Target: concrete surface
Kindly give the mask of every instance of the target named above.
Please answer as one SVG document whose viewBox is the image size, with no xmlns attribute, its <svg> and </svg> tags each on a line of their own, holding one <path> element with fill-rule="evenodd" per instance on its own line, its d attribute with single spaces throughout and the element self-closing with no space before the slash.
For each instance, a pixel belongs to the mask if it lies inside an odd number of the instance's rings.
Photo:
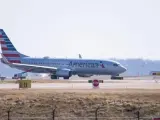
<svg viewBox="0 0 160 120">
<path fill-rule="evenodd" d="M 99 88 L 100 89 L 160 89 L 160 81 L 158 80 L 104 80 L 104 83 L 100 83 Z M 73 82 L 74 80 L 69 81 L 71 82 L 65 81 L 67 82 L 57 83 L 32 83 L 32 89 L 83 89 L 93 89 L 92 83 L 87 83 L 87 81 L 85 80 L 79 80 L 85 82 L 77 83 Z M 7 83 L 3 84 L 4 83 L 0 84 L 0 89 L 14 89 L 19 87 L 19 85 L 15 83 Z M 77 82 L 79 81 L 77 80 L 76 80 Z"/>
</svg>

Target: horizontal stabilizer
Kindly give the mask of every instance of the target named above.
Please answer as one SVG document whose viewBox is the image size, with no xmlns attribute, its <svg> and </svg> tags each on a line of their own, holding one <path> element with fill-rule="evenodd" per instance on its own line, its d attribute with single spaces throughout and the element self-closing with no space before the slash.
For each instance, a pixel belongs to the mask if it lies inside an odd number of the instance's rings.
<svg viewBox="0 0 160 120">
<path fill-rule="evenodd" d="M 2 53 L 1 52 L 2 59 L 5 64 L 11 64 Z"/>
</svg>

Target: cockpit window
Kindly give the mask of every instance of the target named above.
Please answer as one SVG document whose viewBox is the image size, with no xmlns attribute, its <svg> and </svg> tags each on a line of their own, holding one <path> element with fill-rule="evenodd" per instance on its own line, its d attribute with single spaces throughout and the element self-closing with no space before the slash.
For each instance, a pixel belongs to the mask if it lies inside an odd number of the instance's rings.
<svg viewBox="0 0 160 120">
<path fill-rule="evenodd" d="M 117 64 L 113 64 L 113 66 L 117 67 L 119 65 Z"/>
</svg>

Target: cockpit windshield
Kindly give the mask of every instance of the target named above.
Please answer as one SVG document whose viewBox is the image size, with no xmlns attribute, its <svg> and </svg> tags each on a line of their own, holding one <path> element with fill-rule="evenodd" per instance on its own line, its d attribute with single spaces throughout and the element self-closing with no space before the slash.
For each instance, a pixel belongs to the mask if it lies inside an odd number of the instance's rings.
<svg viewBox="0 0 160 120">
<path fill-rule="evenodd" d="M 120 65 L 116 63 L 114 63 L 114 64 L 112 65 L 116 67 Z"/>
</svg>

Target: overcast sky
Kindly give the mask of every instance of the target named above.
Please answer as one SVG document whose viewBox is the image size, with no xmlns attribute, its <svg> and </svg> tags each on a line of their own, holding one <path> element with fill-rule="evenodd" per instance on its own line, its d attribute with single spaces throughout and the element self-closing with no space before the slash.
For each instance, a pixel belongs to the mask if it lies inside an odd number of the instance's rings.
<svg viewBox="0 0 160 120">
<path fill-rule="evenodd" d="M 77 58 L 80 52 L 84 58 L 105 58 L 103 59 L 112 58 L 135 58 L 156 59 L 160 59 L 160 0 L 0 0 L 0 27 L 4 29 L 10 39 L 19 52 L 35 57 L 41 57 L 45 56 L 56 57 L 60 57 Z"/>
</svg>

